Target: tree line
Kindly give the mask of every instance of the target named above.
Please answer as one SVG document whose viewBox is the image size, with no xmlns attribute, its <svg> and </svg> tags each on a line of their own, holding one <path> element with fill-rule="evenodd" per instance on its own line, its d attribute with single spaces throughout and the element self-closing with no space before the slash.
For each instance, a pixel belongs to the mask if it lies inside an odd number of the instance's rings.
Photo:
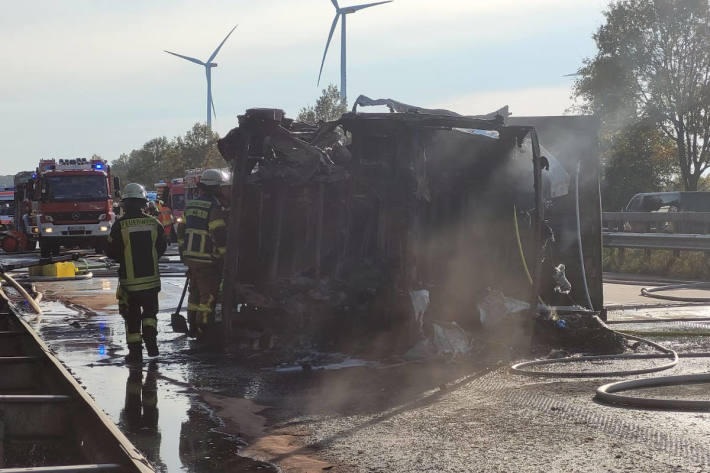
<svg viewBox="0 0 710 473">
<path fill-rule="evenodd" d="M 220 168 L 228 166 L 217 149 L 218 134 L 202 123 L 197 123 L 183 135 L 169 139 L 165 136 L 154 138 L 145 143 L 142 147 L 120 155 L 118 159 L 112 161 L 111 165 L 112 173 L 120 177 L 122 183 L 137 182 L 151 189 L 157 181 L 184 177 L 186 169 L 203 168 Z"/>
</svg>

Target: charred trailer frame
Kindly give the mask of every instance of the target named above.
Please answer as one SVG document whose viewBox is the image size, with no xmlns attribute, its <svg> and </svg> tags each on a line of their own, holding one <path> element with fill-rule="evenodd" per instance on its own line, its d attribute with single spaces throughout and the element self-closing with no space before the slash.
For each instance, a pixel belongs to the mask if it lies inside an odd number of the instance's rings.
<svg viewBox="0 0 710 473">
<path fill-rule="evenodd" d="M 260 331 L 272 331 L 298 342 L 309 340 L 321 345 L 380 337 L 389 348 L 406 346 L 422 329 L 413 295 L 425 290 L 429 301 L 426 319 L 452 321 L 473 330 L 480 326 L 477 305 L 492 288 L 529 304 L 536 312 L 539 300 L 550 306 L 586 305 L 581 286 L 569 294 L 557 292 L 551 278 L 553 266 L 562 261 L 572 272 L 581 271 L 572 247 L 557 248 L 559 229 L 570 232 L 571 170 L 578 155 L 563 164 L 542 154 L 536 128 L 528 124 L 505 125 L 502 116 L 489 119 L 425 113 L 347 113 L 339 120 L 314 127 L 292 122 L 277 109 L 251 109 L 239 118 L 239 125 L 219 142 L 220 152 L 233 165 L 233 183 L 223 307 L 227 332 L 235 324 Z M 586 270 L 588 275 L 601 274 L 601 251 L 587 238 Z M 586 204 L 591 196 L 598 208 L 598 155 L 590 151 L 597 187 L 583 194 Z M 568 181 L 559 183 L 549 176 L 552 160 Z M 559 223 L 546 219 L 547 209 L 553 210 Z M 594 309 L 601 310 L 601 299 L 595 295 Z M 570 279 L 576 281 L 585 279 L 575 273 Z"/>
</svg>

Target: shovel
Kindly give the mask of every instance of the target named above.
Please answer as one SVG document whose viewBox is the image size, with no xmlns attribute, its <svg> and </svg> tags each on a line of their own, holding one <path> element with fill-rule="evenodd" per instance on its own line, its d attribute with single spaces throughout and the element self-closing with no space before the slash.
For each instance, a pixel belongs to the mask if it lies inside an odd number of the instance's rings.
<svg viewBox="0 0 710 473">
<path fill-rule="evenodd" d="M 188 327 L 186 319 L 180 313 L 185 296 L 188 287 L 189 279 L 189 275 L 187 275 L 181 297 L 178 305 L 175 312 L 171 316 L 171 325 L 174 332 L 188 334 Z"/>
</svg>

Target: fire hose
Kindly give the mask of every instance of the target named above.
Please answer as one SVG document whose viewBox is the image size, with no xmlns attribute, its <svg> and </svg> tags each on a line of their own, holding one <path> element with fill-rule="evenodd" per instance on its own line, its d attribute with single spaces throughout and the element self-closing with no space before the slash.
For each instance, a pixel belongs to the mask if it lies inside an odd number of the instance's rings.
<svg viewBox="0 0 710 473">
<path fill-rule="evenodd" d="M 0 264 L 0 277 L 9 284 L 24 298 L 35 313 L 40 315 L 42 312 L 38 302 L 41 298 L 41 293 L 38 293 L 36 300 L 13 278 L 7 272 L 17 269 L 30 267 L 39 265 L 42 263 L 31 263 L 27 264 L 21 263 L 19 264 Z M 78 255 L 69 255 L 67 256 L 58 258 L 50 259 L 51 262 L 60 262 L 78 258 Z"/>
<path fill-rule="evenodd" d="M 32 309 L 36 314 L 41 314 L 42 312 L 40 307 L 37 301 L 16 281 L 10 276 L 4 272 L 0 272 L 0 277 L 11 285 L 27 302 Z"/>
<path fill-rule="evenodd" d="M 663 300 L 683 302 L 693 302 L 710 303 L 710 298 L 677 296 L 657 294 L 659 292 L 682 289 L 695 289 L 710 288 L 710 283 L 706 282 L 699 282 L 697 283 L 670 284 L 652 288 L 641 288 L 641 294 L 642 296 Z"/>
</svg>

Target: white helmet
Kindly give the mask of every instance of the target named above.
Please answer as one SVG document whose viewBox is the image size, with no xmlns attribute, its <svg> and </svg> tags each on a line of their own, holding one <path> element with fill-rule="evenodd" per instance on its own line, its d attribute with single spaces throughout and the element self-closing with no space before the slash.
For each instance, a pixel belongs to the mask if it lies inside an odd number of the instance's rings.
<svg viewBox="0 0 710 473">
<path fill-rule="evenodd" d="M 218 169 L 208 169 L 202 172 L 200 180 L 200 184 L 208 187 L 226 185 L 231 185 L 231 179 L 228 173 L 222 170 Z"/>
<path fill-rule="evenodd" d="M 122 200 L 131 199 L 138 199 L 147 200 L 147 196 L 145 188 L 141 185 L 137 183 L 128 183 L 125 187 L 121 197 Z"/>
</svg>

